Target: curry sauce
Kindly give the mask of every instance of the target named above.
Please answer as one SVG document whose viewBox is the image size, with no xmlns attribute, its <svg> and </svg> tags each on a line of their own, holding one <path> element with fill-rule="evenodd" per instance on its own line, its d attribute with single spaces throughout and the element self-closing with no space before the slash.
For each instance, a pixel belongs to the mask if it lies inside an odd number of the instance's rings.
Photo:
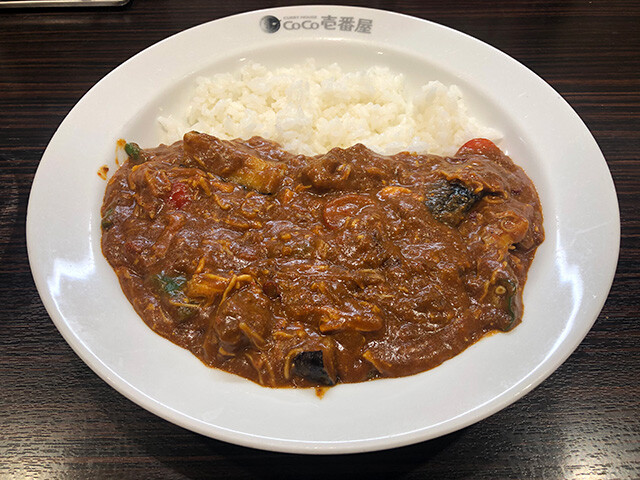
<svg viewBox="0 0 640 480">
<path fill-rule="evenodd" d="M 102 248 L 131 304 L 151 329 L 197 356 L 202 362 L 266 386 L 322 386 L 409 375 L 430 369 L 453 357 L 491 331 L 509 331 L 522 320 L 522 291 L 535 251 L 544 238 L 541 207 L 536 190 L 527 175 L 487 139 L 468 141 L 453 158 L 404 152 L 389 156 L 378 155 L 360 144 L 313 157 L 289 154 L 274 143 L 258 137 L 230 142 L 193 131 L 173 145 L 142 150 L 131 142 L 125 146 L 129 157 L 109 181 L 102 208 Z"/>
</svg>

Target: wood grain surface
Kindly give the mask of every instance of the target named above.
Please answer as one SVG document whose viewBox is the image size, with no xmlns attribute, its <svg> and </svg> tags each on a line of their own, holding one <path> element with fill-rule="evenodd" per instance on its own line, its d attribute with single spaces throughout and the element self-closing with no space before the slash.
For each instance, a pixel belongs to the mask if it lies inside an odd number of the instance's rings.
<svg viewBox="0 0 640 480">
<path fill-rule="evenodd" d="M 485 478 L 640 478 L 640 323 L 640 2 L 618 0 L 518 1 L 451 0 L 443 3 L 412 0 L 358 1 L 350 4 L 395 11 L 438 22 L 483 40 L 517 59 L 545 79 L 571 104 L 592 131 L 605 156 L 617 187 L 622 223 L 620 261 L 611 292 L 598 321 L 574 354 L 544 383 L 516 403 L 485 420 L 448 436 L 407 447 L 379 453 L 319 457 L 270 453 L 222 443 L 172 425 L 130 402 L 97 377 L 72 351 L 52 323 L 39 298 L 31 276 L 25 241 L 25 219 L 30 186 L 44 149 L 63 118 L 88 89 L 119 64 L 146 47 L 183 29 L 225 16 L 254 9 L 291 4 L 245 0 L 228 3 L 205 0 L 133 0 L 126 7 L 89 9 L 0 10 L 0 478 L 194 478 Z"/>
</svg>

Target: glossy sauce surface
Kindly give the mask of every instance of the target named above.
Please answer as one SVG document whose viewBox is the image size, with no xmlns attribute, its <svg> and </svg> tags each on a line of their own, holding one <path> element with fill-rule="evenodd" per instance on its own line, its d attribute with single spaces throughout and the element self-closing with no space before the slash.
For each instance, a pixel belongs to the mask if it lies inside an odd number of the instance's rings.
<svg viewBox="0 0 640 480">
<path fill-rule="evenodd" d="M 109 182 L 103 205 L 103 253 L 118 275 L 123 291 L 151 329 L 190 351 L 208 365 L 232 372 L 267 386 L 318 386 L 408 375 L 429 369 L 456 355 L 490 331 L 512 329 L 522 319 L 522 289 L 537 246 L 543 241 L 542 214 L 536 190 L 524 172 L 489 141 L 478 139 L 466 143 L 454 158 L 406 153 L 382 157 L 360 145 L 314 157 L 290 154 L 258 136 L 246 141 L 225 141 L 192 131 L 174 145 L 145 150 L 129 149 L 130 157 Z"/>
</svg>

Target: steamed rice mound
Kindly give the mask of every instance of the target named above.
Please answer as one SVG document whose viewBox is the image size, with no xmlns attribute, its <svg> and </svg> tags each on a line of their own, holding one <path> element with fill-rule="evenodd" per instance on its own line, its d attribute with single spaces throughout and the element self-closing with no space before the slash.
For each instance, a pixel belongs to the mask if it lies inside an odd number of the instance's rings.
<svg viewBox="0 0 640 480">
<path fill-rule="evenodd" d="M 427 152 L 442 155 L 452 155 L 460 145 L 472 138 L 483 137 L 496 141 L 502 138 L 498 132 L 482 125 L 468 113 L 459 88 L 432 81 L 422 86 L 416 94 L 410 95 L 403 75 L 378 66 L 363 71 L 345 72 L 336 64 L 319 69 L 311 59 L 289 68 L 269 69 L 259 63 L 247 63 L 238 72 L 198 78 L 194 95 L 180 119 L 172 116 L 158 118 L 165 133 L 163 141 L 170 143 L 181 138 L 188 131 L 195 130 L 227 139 L 248 138 L 256 135 L 278 142 L 288 151 L 308 155 L 322 154 L 334 147 L 347 147 L 360 142 L 381 154 L 392 154 L 401 151 Z"/>
</svg>

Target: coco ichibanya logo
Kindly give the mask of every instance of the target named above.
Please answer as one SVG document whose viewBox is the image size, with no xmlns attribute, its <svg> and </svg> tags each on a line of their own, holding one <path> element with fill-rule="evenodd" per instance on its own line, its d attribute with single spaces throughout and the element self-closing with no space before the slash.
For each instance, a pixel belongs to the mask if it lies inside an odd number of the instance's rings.
<svg viewBox="0 0 640 480">
<path fill-rule="evenodd" d="M 351 17 L 352 16 L 334 16 L 330 15 L 320 16 L 290 16 L 280 19 L 272 15 L 268 15 L 261 18 L 260 23 L 260 28 L 267 33 L 275 33 L 281 29 L 286 30 L 330 30 L 368 34 L 372 33 L 373 22 L 371 19 Z"/>
</svg>

